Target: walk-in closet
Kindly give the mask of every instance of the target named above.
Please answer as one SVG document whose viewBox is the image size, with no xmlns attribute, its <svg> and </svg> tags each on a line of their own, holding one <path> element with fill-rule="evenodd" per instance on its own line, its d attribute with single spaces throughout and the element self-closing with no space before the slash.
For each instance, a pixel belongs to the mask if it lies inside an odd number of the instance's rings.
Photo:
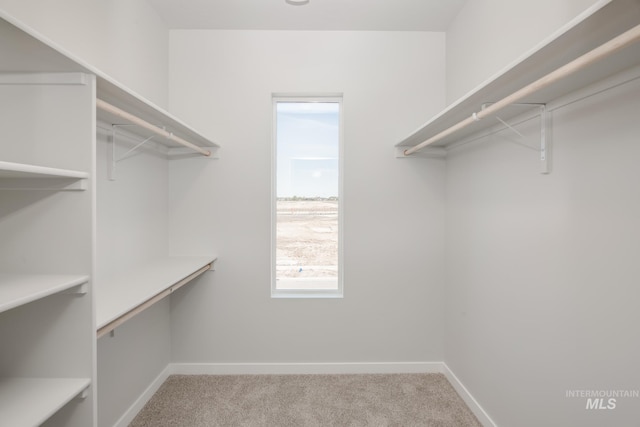
<svg viewBox="0 0 640 427">
<path fill-rule="evenodd" d="M 536 2 L 493 0 L 214 0 L 0 1 L 0 427 L 114 427 L 236 425 L 426 425 L 459 427 L 634 426 L 640 422 L 639 315 L 640 295 L 640 0 L 544 0 Z"/>
</svg>

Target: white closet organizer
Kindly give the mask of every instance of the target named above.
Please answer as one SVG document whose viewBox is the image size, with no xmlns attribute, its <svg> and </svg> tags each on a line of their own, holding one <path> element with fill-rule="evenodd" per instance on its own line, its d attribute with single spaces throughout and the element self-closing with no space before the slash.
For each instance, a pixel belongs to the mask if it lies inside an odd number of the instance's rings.
<svg viewBox="0 0 640 427">
<path fill-rule="evenodd" d="M 92 300 L 93 256 L 93 222 L 94 189 L 90 182 L 94 155 L 92 109 L 95 78 L 77 72 L 60 78 L 43 73 L 38 75 L 2 69 L 0 76 L 0 127 L 3 136 L 0 147 L 0 315 L 0 425 L 33 426 L 43 424 L 76 427 L 92 425 L 94 416 L 95 354 Z M 0 26 L 0 54 L 2 67 L 9 63 L 26 71 L 25 64 L 13 64 L 3 59 L 14 57 L 9 50 L 6 28 L 3 22 Z"/>
<path fill-rule="evenodd" d="M 548 103 L 571 94 L 579 98 L 581 89 L 601 83 L 611 76 L 617 75 L 617 81 L 609 84 L 618 84 L 638 76 L 634 70 L 640 63 L 640 45 L 637 41 L 640 33 L 640 3 L 636 0 L 601 0 L 538 46 L 502 71 L 451 105 L 396 144 L 396 157 L 440 157 L 446 155 L 447 150 L 474 137 L 501 129 L 512 120 L 525 120 L 531 113 L 523 113 L 529 105 L 536 115 Z M 618 42 L 625 45 L 619 50 L 616 42 L 610 43 L 611 52 L 583 66 L 577 63 L 619 36 Z M 543 172 L 546 172 L 547 146 L 542 134 L 540 147 Z M 554 73 L 562 67 L 569 69 L 565 77 L 544 81 L 560 73 Z M 507 100 L 506 107 L 492 112 L 493 106 Z M 597 91 L 598 87 L 592 87 L 590 92 Z M 543 121 L 542 133 L 546 125 Z M 632 70 L 625 75 L 626 70 Z"/>
<path fill-rule="evenodd" d="M 212 267 L 215 256 L 172 257 L 163 255 L 134 268 L 98 275 L 102 254 L 97 250 L 101 224 L 97 217 L 97 203 L 107 204 L 110 199 L 98 191 L 101 176 L 96 169 L 98 126 L 129 125 L 124 133 L 141 141 L 153 135 L 154 146 L 167 158 L 190 156 L 214 157 L 217 145 L 176 118 L 65 52 L 47 39 L 0 11 L 0 128 L 2 135 L 0 148 L 0 317 L 0 425 L 85 427 L 97 425 L 96 402 L 96 344 L 98 327 L 111 329 Z"/>
<path fill-rule="evenodd" d="M 200 156 L 214 158 L 217 145 L 199 134 L 174 117 L 129 94 L 117 85 L 106 80 L 98 79 L 97 121 L 101 132 L 111 127 L 111 134 L 107 143 L 108 154 L 105 166 L 98 155 L 98 169 L 106 167 L 108 180 L 121 181 L 127 187 L 136 186 L 135 177 L 124 177 L 122 172 L 135 167 L 127 164 L 128 160 L 118 165 L 119 160 L 127 157 L 126 153 L 144 150 L 147 141 L 161 144 L 163 154 L 169 158 L 186 156 Z M 212 255 L 200 256 L 171 256 L 157 253 L 154 257 L 141 259 L 132 266 L 121 267 L 116 261 L 112 267 L 100 270 L 96 292 L 96 315 L 97 337 L 101 337 L 208 270 L 212 270 L 216 257 Z M 112 234 L 124 235 L 137 233 L 138 226 L 127 221 L 123 224 L 109 218 L 100 208 L 104 204 L 129 205 L 131 200 L 110 191 L 106 194 L 98 193 L 98 229 L 104 228 Z M 140 198 L 150 197 L 144 188 L 140 188 L 137 193 Z M 166 233 L 166 224 L 158 233 Z M 102 259 L 98 257 L 98 265 L 102 265 Z M 152 212 L 146 212 L 150 216 L 157 216 Z M 98 188 L 109 184 L 99 183 Z M 130 237 L 124 237 L 120 240 L 126 241 Z M 116 148 L 121 152 L 116 155 Z M 136 216 L 142 215 L 137 211 Z"/>
<path fill-rule="evenodd" d="M 63 377 L 59 378 L 45 377 L 13 377 L 4 372 L 4 376 L 0 379 L 0 425 L 15 426 L 35 426 L 43 423 L 72 400 L 77 397 L 83 398 L 91 382 L 91 378 L 81 378 Z M 0 313 L 19 308 L 35 301 L 60 293 L 75 293 L 79 295 L 85 294 L 89 276 L 26 274 L 0 274 Z M 0 322 L 11 322 L 12 316 L 1 316 Z M 5 341 L 5 346 L 10 346 L 12 341 Z M 4 324 L 0 329 L 5 332 L 7 328 Z M 33 311 L 29 316 L 36 315 Z"/>
</svg>

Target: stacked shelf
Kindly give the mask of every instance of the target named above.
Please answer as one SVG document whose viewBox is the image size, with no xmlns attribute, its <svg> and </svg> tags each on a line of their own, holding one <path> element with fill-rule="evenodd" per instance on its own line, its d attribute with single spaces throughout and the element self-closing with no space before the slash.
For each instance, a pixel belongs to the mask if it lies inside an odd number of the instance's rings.
<svg viewBox="0 0 640 427">
<path fill-rule="evenodd" d="M 0 124 L 4 137 L 0 150 L 0 299 L 0 339 L 4 343 L 0 363 L 0 426 L 35 426 L 45 423 L 52 426 L 81 427 L 94 425 L 95 344 L 92 338 L 93 320 L 92 209 L 94 202 L 93 168 L 95 125 L 92 121 L 92 97 L 95 93 L 95 79 L 51 48 L 5 20 L 0 19 L 0 55 L 3 59 L 0 69 Z"/>
<path fill-rule="evenodd" d="M 0 179 L 15 178 L 66 178 L 79 180 L 88 178 L 88 174 L 84 172 L 69 170 L 24 164 L 0 161 Z"/>
<path fill-rule="evenodd" d="M 31 426 L 40 425 L 65 405 L 89 387 L 91 380 L 86 378 L 0 378 L 0 425 L 15 426 Z M 0 274 L 0 313 L 4 312 L 58 293 L 74 290 L 80 293 L 84 292 L 83 286 L 89 281 L 89 276 L 55 275 Z"/>
<path fill-rule="evenodd" d="M 0 377 L 0 426 L 35 426 L 43 423 L 76 397 L 86 397 L 85 393 L 91 384 L 91 378 L 66 378 L 10 376 L 12 377 Z M 89 277 L 85 275 L 35 274 L 14 274 L 0 273 L 0 314 L 16 309 L 26 308 L 31 303 L 42 300 L 57 294 L 72 293 L 83 295 L 87 292 Z M 11 318 L 5 317 L 5 321 L 10 322 Z"/>
<path fill-rule="evenodd" d="M 40 425 L 73 399 L 83 395 L 84 391 L 90 386 L 91 379 L 48 378 L 0 378 L 0 425 L 7 426 L 36 426 Z"/>
<path fill-rule="evenodd" d="M 0 273 L 0 313 L 57 293 L 69 290 L 73 288 L 79 288 L 88 283 L 89 276 L 57 275 L 46 275 L 6 274 Z M 79 293 L 85 292 L 84 289 L 78 289 Z"/>
<path fill-rule="evenodd" d="M 27 164 L 0 161 L 0 189 L 44 189 L 67 190 L 82 190 L 86 189 L 86 180 L 89 176 L 88 173 L 78 171 L 46 167 Z"/>
</svg>

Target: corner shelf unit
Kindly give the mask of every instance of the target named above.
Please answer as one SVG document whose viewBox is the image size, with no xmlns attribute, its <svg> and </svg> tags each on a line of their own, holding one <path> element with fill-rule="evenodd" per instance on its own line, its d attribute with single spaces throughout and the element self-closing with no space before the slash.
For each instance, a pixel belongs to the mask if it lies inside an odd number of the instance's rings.
<svg viewBox="0 0 640 427">
<path fill-rule="evenodd" d="M 640 6 L 636 0 L 601 0 L 525 55 L 451 105 L 396 144 L 396 157 L 405 157 L 404 150 L 417 145 L 469 118 L 483 109 L 483 105 L 497 102 L 616 37 L 640 23 Z M 640 43 L 636 43 L 619 51 L 527 96 L 517 102 L 524 104 L 545 104 L 578 91 L 609 77 L 640 65 Z M 484 117 L 424 148 L 423 154 L 446 155 L 446 149 L 472 136 L 499 126 L 499 121 Z M 500 118 L 506 121 L 523 114 L 522 108 L 506 108 L 499 113 Z"/>
<path fill-rule="evenodd" d="M 37 426 L 43 423 L 73 399 L 78 397 L 83 398 L 84 393 L 90 385 L 91 380 L 87 378 L 78 379 L 68 378 L 0 378 L 0 426 Z"/>
<path fill-rule="evenodd" d="M 99 186 L 97 182 L 101 177 L 96 168 L 99 128 L 120 129 L 127 137 L 143 140 L 154 134 L 155 147 L 169 158 L 176 153 L 182 159 L 186 140 L 189 153 L 205 154 L 218 148 L 218 144 L 98 70 L 75 57 L 47 38 L 0 10 L 0 129 L 3 133 L 3 142 L 0 146 L 0 191 L 0 204 L 0 338 L 7 350 L 0 359 L 0 426 L 33 426 L 43 424 L 65 427 L 97 426 L 97 361 L 96 324 L 120 322 L 211 268 L 215 257 L 168 258 L 109 282 L 97 278 L 97 243 Z"/>
<path fill-rule="evenodd" d="M 100 337 L 112 331 L 117 327 L 134 316 L 196 278 L 205 272 L 213 269 L 213 265 L 216 260 L 216 256 L 174 256 L 150 261 L 134 269 L 116 277 L 104 284 L 99 291 L 96 306 L 97 336 Z"/>
</svg>

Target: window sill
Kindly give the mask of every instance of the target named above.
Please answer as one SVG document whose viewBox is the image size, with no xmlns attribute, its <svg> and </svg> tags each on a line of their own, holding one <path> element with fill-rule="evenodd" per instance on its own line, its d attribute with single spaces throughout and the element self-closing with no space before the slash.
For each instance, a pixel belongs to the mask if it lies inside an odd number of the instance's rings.
<svg viewBox="0 0 640 427">
<path fill-rule="evenodd" d="M 272 289 L 271 296 L 274 298 L 342 298 L 343 294 L 341 282 L 338 278 L 332 277 L 325 278 L 319 277 L 312 277 L 308 278 L 281 278 L 276 280 L 275 285 Z"/>
<path fill-rule="evenodd" d="M 340 298 L 344 298 L 342 291 L 332 290 L 333 291 L 319 290 L 272 290 L 271 297 L 279 299 L 302 299 L 300 298 L 308 299 L 329 298 L 333 299 Z"/>
</svg>

